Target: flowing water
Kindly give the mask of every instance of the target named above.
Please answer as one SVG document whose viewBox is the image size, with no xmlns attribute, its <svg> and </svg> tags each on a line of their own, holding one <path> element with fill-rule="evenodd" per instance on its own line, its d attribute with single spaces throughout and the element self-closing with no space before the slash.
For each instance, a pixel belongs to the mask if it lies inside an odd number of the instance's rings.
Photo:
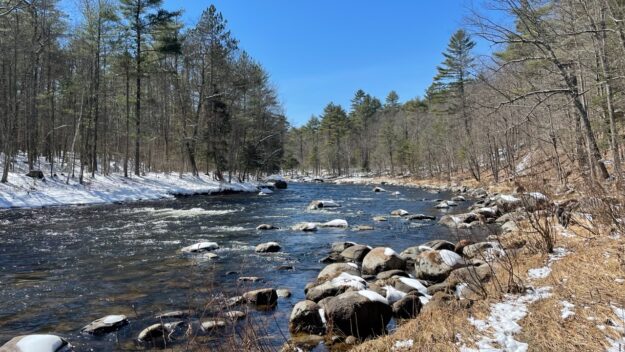
<svg viewBox="0 0 625 352">
<path fill-rule="evenodd" d="M 373 246 L 389 246 L 397 251 L 433 239 L 457 240 L 457 234 L 433 222 L 412 222 L 390 217 L 388 222 L 373 223 L 372 216 L 388 215 L 391 210 L 401 208 L 410 212 L 441 216 L 446 212 L 435 209 L 435 199 L 450 199 L 451 193 L 434 194 L 422 189 L 384 186 L 390 192 L 374 193 L 371 186 L 319 184 L 290 184 L 288 189 L 265 196 L 246 194 L 183 197 L 175 199 L 115 205 L 0 211 L 0 345 L 14 336 L 29 333 L 53 333 L 65 337 L 80 350 L 110 351 L 117 350 L 136 350 L 145 348 L 135 342 L 139 331 L 155 322 L 154 314 L 203 304 L 218 293 L 231 296 L 249 289 L 268 287 L 290 289 L 293 294 L 290 298 L 280 298 L 275 309 L 268 311 L 250 311 L 251 318 L 266 318 L 263 333 L 268 334 L 270 343 L 281 344 L 288 333 L 288 317 L 294 304 L 304 298 L 304 285 L 315 278 L 324 265 L 318 261 L 328 254 L 331 242 L 352 241 Z M 118 332 L 99 337 L 81 334 L 80 329 L 91 321 L 109 314 L 126 314 L 132 322 Z M 300 221 L 322 222 L 338 218 L 347 220 L 350 225 L 373 225 L 376 230 L 356 232 L 350 229 L 321 229 L 315 233 L 294 232 L 289 228 Z M 219 243 L 218 259 L 180 254 L 180 248 L 200 241 L 213 241 Z M 316 211 L 306 211 L 307 204 L 313 199 L 334 199 L 343 207 Z M 263 254 L 254 253 L 255 244 L 276 240 L 282 247 L 281 253 Z M 262 282 L 240 284 L 238 276 L 255 276 L 263 278 Z M 256 231 L 255 227 L 263 222 L 282 228 L 275 231 Z M 465 202 L 451 211 L 463 212 L 469 204 Z M 293 270 L 278 270 L 282 266 L 292 266 Z"/>
</svg>

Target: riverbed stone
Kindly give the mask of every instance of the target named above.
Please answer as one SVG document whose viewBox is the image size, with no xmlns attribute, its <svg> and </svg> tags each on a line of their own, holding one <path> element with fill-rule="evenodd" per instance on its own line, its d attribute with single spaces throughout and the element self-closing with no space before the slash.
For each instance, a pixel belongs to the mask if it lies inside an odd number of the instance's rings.
<svg viewBox="0 0 625 352">
<path fill-rule="evenodd" d="M 197 253 L 215 250 L 219 248 L 218 244 L 215 242 L 201 242 L 185 247 L 181 249 L 181 252 L 186 253 Z"/>
<path fill-rule="evenodd" d="M 352 335 L 362 339 L 371 336 L 377 336 L 385 332 L 385 328 L 392 316 L 392 310 L 385 298 L 372 291 L 360 291 L 356 292 L 347 292 L 331 299 L 327 302 L 325 312 L 326 320 L 332 322 L 331 326 L 334 332 L 346 335 Z"/>
<path fill-rule="evenodd" d="M 128 318 L 124 315 L 108 315 L 92 322 L 86 326 L 82 330 L 83 332 L 95 335 L 99 335 L 104 334 L 115 331 L 128 324 Z"/>
<path fill-rule="evenodd" d="M 402 270 L 398 269 L 391 269 L 393 270 L 389 270 L 383 271 L 381 272 L 376 275 L 376 279 L 388 279 L 396 276 L 403 277 L 409 277 L 409 274 Z"/>
<path fill-rule="evenodd" d="M 317 278 L 319 282 L 330 280 L 338 276 L 342 273 L 347 273 L 353 275 L 360 276 L 360 271 L 358 268 L 358 266 L 352 263 L 335 263 L 327 265 L 318 275 Z"/>
<path fill-rule="evenodd" d="M 439 220 L 439 224 L 454 228 L 460 228 L 464 227 L 463 225 L 469 224 L 479 220 L 478 214 L 472 213 L 466 213 L 462 214 L 446 215 Z"/>
<path fill-rule="evenodd" d="M 141 331 L 138 336 L 138 340 L 141 342 L 152 342 L 161 343 L 165 340 L 169 340 L 172 333 L 180 326 L 184 324 L 182 321 L 175 321 L 177 322 L 163 323 L 157 323 L 149 326 Z"/>
<path fill-rule="evenodd" d="M 370 247 L 363 245 L 355 245 L 346 249 L 340 254 L 342 258 L 346 261 L 354 262 L 359 264 L 369 252 L 371 249 Z"/>
<path fill-rule="evenodd" d="M 375 188 L 374 186 L 373 192 L 377 192 L 375 193 L 382 192 L 386 192 L 386 190 L 384 188 L 377 186 Z"/>
<path fill-rule="evenodd" d="M 443 240 L 432 240 L 422 244 L 422 246 L 432 248 L 430 249 L 437 250 L 443 250 L 441 249 L 449 250 L 453 251 L 455 248 L 455 244 L 449 241 Z"/>
<path fill-rule="evenodd" d="M 290 290 L 286 289 L 277 289 L 276 292 L 278 297 L 283 298 L 287 298 L 291 296 L 292 294 Z"/>
<path fill-rule="evenodd" d="M 208 320 L 201 323 L 201 326 L 204 331 L 208 331 L 213 330 L 219 328 L 223 328 L 227 326 L 227 324 L 225 320 L 219 319 L 211 319 L 213 320 Z"/>
<path fill-rule="evenodd" d="M 0 351 L 5 352 L 29 352 L 33 351 L 40 352 L 66 352 L 73 351 L 72 346 L 65 340 L 59 336 L 48 334 L 33 334 L 31 335 L 26 335 L 16 336 L 0 347 Z"/>
<path fill-rule="evenodd" d="M 231 321 L 241 320 L 242 319 L 246 317 L 246 313 L 242 311 L 232 310 L 233 311 L 228 311 L 223 314 L 223 316 Z"/>
<path fill-rule="evenodd" d="M 331 245 L 331 252 L 338 253 L 340 253 L 346 249 L 357 244 L 354 242 L 333 242 Z"/>
<path fill-rule="evenodd" d="M 399 257 L 399 256 L 393 249 L 386 247 L 378 247 L 373 249 L 363 258 L 362 267 L 362 273 L 364 274 L 375 275 L 383 271 L 398 269 L 403 269 L 405 266 L 405 261 Z"/>
<path fill-rule="evenodd" d="M 332 200 L 314 200 L 309 204 L 308 209 L 311 210 L 315 210 L 319 209 L 328 208 L 340 207 L 340 204 Z"/>
<path fill-rule="evenodd" d="M 171 311 L 155 315 L 155 319 L 177 319 L 186 318 L 194 314 L 192 310 L 177 310 L 175 311 Z"/>
<path fill-rule="evenodd" d="M 318 302 L 326 298 L 335 296 L 343 292 L 348 289 L 348 286 L 339 286 L 335 285 L 330 281 L 326 281 L 321 284 L 310 287 L 306 292 L 306 299 L 311 301 Z"/>
<path fill-rule="evenodd" d="M 390 215 L 395 216 L 406 216 L 410 214 L 409 212 L 403 209 L 398 209 L 391 211 Z"/>
<path fill-rule="evenodd" d="M 292 230 L 296 231 L 311 232 L 316 231 L 318 230 L 317 225 L 316 223 L 308 222 L 303 222 L 305 223 L 300 223 L 293 226 Z"/>
<path fill-rule="evenodd" d="M 318 226 L 325 227 L 344 228 L 350 227 L 347 221 L 343 219 L 335 219 L 321 224 Z"/>
<path fill-rule="evenodd" d="M 355 227 L 356 232 L 357 231 L 370 231 L 374 230 L 374 227 L 369 225 L 359 225 Z"/>
<path fill-rule="evenodd" d="M 375 216 L 374 215 L 373 220 L 379 222 L 384 222 L 389 220 L 386 217 L 382 216 Z"/>
<path fill-rule="evenodd" d="M 422 214 L 412 214 L 405 217 L 407 218 L 405 219 L 413 221 L 430 220 L 434 220 L 437 218 L 434 216 Z"/>
<path fill-rule="evenodd" d="M 263 230 L 272 230 L 277 229 L 279 228 L 270 224 L 261 224 L 256 227 L 256 230 L 262 231 Z"/>
<path fill-rule="evenodd" d="M 320 306 L 316 303 L 310 300 L 306 300 L 297 303 L 294 307 L 290 315 L 289 324 L 289 331 L 293 333 L 321 334 L 325 333 L 325 326 L 319 312 Z"/>
<path fill-rule="evenodd" d="M 238 280 L 240 282 L 258 282 L 264 280 L 260 277 L 252 276 L 241 276 L 243 277 L 239 277 Z"/>
<path fill-rule="evenodd" d="M 281 246 L 276 242 L 268 242 L 259 244 L 255 247 L 255 251 L 259 253 L 269 253 L 278 252 L 281 250 Z"/>
<path fill-rule="evenodd" d="M 276 304 L 278 296 L 276 290 L 272 288 L 265 288 L 249 291 L 243 294 L 243 296 L 248 303 L 252 303 L 258 306 L 272 306 Z"/>
</svg>

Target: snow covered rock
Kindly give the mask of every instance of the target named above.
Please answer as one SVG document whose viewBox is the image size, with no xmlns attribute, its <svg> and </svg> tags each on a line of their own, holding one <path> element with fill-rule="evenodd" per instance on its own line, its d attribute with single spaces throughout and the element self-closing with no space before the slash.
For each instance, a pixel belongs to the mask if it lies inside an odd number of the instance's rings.
<svg viewBox="0 0 625 352">
<path fill-rule="evenodd" d="M 390 214 L 393 216 L 404 216 L 409 215 L 409 212 L 403 209 L 396 209 L 398 210 L 393 210 Z"/>
<path fill-rule="evenodd" d="M 364 258 L 362 264 L 362 274 L 375 275 L 383 271 L 395 269 L 404 269 L 405 265 L 405 261 L 399 257 L 399 256 L 393 249 L 386 247 L 378 247 L 371 250 Z"/>
<path fill-rule="evenodd" d="M 326 208 L 340 207 L 340 204 L 332 200 L 314 200 L 309 204 L 308 209 L 311 210 L 316 210 Z"/>
<path fill-rule="evenodd" d="M 495 258 L 505 255 L 504 250 L 498 242 L 481 242 L 473 244 L 467 246 L 462 249 L 462 253 L 465 257 L 470 258 L 474 258 L 481 259 L 489 261 Z"/>
<path fill-rule="evenodd" d="M 329 227 L 342 228 L 346 228 L 349 226 L 347 221 L 343 219 L 335 219 L 324 223 L 319 226 L 324 227 Z"/>
<path fill-rule="evenodd" d="M 510 212 L 515 210 L 523 206 L 521 199 L 516 197 L 517 196 L 503 194 L 499 194 L 490 200 L 500 209 L 504 212 Z"/>
<path fill-rule="evenodd" d="M 267 188 L 260 188 L 258 195 L 262 196 L 271 194 L 274 192 L 271 189 Z"/>
<path fill-rule="evenodd" d="M 434 207 L 440 209 L 445 209 L 450 208 L 450 205 L 448 201 L 441 201 Z"/>
<path fill-rule="evenodd" d="M 378 222 L 382 222 L 387 221 L 387 218 L 383 216 L 377 216 L 373 217 L 373 220 Z"/>
<path fill-rule="evenodd" d="M 375 187 L 373 190 L 373 192 L 385 192 L 387 191 L 383 188 L 379 187 Z"/>
<path fill-rule="evenodd" d="M 495 218 L 499 215 L 499 211 L 496 206 L 494 207 L 482 207 L 475 210 L 474 209 L 474 213 L 481 215 L 488 219 Z"/>
<path fill-rule="evenodd" d="M 320 308 L 318 304 L 309 300 L 297 302 L 292 311 L 289 320 L 289 332 L 295 333 L 321 334 L 325 333 L 325 325 L 320 314 Z"/>
<path fill-rule="evenodd" d="M 433 250 L 441 250 L 443 249 L 453 251 L 455 248 L 455 244 L 451 242 L 444 240 L 432 240 L 422 244 L 421 246 L 430 248 Z"/>
<path fill-rule="evenodd" d="M 451 271 L 465 265 L 464 259 L 459 255 L 449 250 L 434 250 L 421 253 L 415 263 L 415 277 L 419 279 L 429 280 L 439 282 L 445 280 Z"/>
<path fill-rule="evenodd" d="M 185 324 L 181 321 L 175 321 L 177 322 L 165 323 L 158 323 L 151 325 L 144 329 L 139 333 L 138 338 L 139 342 L 149 342 L 162 343 L 165 339 L 166 341 L 170 340 L 170 336 L 176 331 L 178 327 Z"/>
<path fill-rule="evenodd" d="M 306 222 L 297 224 L 294 226 L 292 228 L 293 231 L 297 231 L 310 232 L 317 231 L 317 224 L 315 223 L 309 222 Z"/>
<path fill-rule="evenodd" d="M 332 328 L 334 332 L 348 336 L 352 335 L 362 339 L 371 336 L 376 336 L 383 333 L 392 316 L 392 310 L 386 299 L 377 293 L 367 290 L 355 292 L 347 292 L 328 300 L 325 304 L 325 319 L 332 322 Z"/>
<path fill-rule="evenodd" d="M 243 296 L 248 303 L 252 303 L 258 306 L 272 306 L 276 304 L 278 296 L 276 290 L 271 288 L 263 288 L 265 289 L 260 289 L 249 291 L 243 294 Z"/>
<path fill-rule="evenodd" d="M 360 276 L 360 271 L 358 270 L 358 266 L 352 263 L 334 263 L 330 264 L 320 271 L 317 277 L 318 281 L 325 281 L 330 280 L 338 276 L 343 273 L 347 273 L 353 275 Z"/>
<path fill-rule="evenodd" d="M 26 335 L 14 337 L 5 344 L 0 347 L 0 351 L 5 352 L 67 352 L 73 350 L 71 345 L 65 340 L 55 335 L 43 334 L 34 334 L 32 335 Z"/>
<path fill-rule="evenodd" d="M 290 290 L 286 289 L 277 289 L 276 292 L 279 298 L 287 298 L 291 296 L 292 294 Z"/>
<path fill-rule="evenodd" d="M 356 245 L 356 243 L 352 242 L 333 242 L 331 245 L 331 252 L 336 253 L 340 253 L 346 249 L 354 245 Z"/>
<path fill-rule="evenodd" d="M 441 218 L 438 223 L 452 228 L 461 228 L 465 225 L 479 220 L 479 215 L 472 213 L 466 213 L 464 214 L 446 215 Z"/>
<path fill-rule="evenodd" d="M 452 197 L 451 200 L 455 202 L 462 202 L 466 201 L 466 198 L 462 196 L 454 196 L 456 197 Z"/>
<path fill-rule="evenodd" d="M 205 252 L 215 250 L 219 248 L 218 244 L 214 242 L 200 242 L 195 244 L 185 247 L 181 249 L 181 252 L 186 253 L 194 253 Z"/>
<path fill-rule="evenodd" d="M 201 323 L 202 330 L 206 331 L 210 331 L 219 328 L 223 328 L 227 326 L 226 321 L 219 319 L 213 319 L 211 320 L 205 321 Z"/>
<path fill-rule="evenodd" d="M 255 251 L 259 253 L 265 253 L 278 252 L 281 250 L 281 246 L 276 242 L 266 242 L 268 243 L 263 243 L 258 245 L 255 247 Z"/>
<path fill-rule="evenodd" d="M 117 330 L 128 323 L 128 318 L 124 315 L 109 315 L 102 318 L 98 319 L 83 327 L 82 331 L 91 334 L 97 335 L 104 334 Z"/>
</svg>

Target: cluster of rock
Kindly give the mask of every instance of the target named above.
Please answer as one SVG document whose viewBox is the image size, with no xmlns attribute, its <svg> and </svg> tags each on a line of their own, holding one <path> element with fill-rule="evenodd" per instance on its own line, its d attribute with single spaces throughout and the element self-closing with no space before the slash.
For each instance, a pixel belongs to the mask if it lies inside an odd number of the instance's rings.
<svg viewBox="0 0 625 352">
<path fill-rule="evenodd" d="M 553 204 L 548 197 L 541 193 L 535 192 L 523 193 L 511 195 L 509 194 L 490 194 L 483 189 L 468 190 L 461 189 L 468 196 L 479 200 L 469 208 L 469 212 L 461 214 L 445 215 L 439 221 L 439 223 L 453 228 L 469 228 L 488 223 L 498 223 L 502 224 L 502 231 L 505 232 L 511 231 L 516 229 L 516 222 L 520 219 L 524 218 L 526 212 L 532 212 L 549 209 Z"/>
<path fill-rule="evenodd" d="M 351 242 L 333 242 L 329 256 L 323 261 L 329 264 L 319 272 L 316 280 L 305 286 L 306 300 L 297 303 L 290 314 L 289 328 L 292 334 L 332 335 L 334 340 L 357 340 L 385 333 L 387 324 L 393 319 L 407 319 L 416 317 L 431 300 L 448 300 L 462 294 L 456 293 L 458 287 L 469 287 L 486 281 L 490 276 L 490 267 L 484 259 L 504 252 L 496 242 L 472 243 L 466 240 L 455 244 L 442 239 L 407 248 L 399 254 L 389 247 L 372 248 L 368 246 Z"/>
</svg>

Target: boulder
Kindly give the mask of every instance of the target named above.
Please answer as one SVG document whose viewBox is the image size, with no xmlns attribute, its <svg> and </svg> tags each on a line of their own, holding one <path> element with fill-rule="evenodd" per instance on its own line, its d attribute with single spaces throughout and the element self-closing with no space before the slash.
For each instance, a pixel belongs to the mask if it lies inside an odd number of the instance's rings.
<svg viewBox="0 0 625 352">
<path fill-rule="evenodd" d="M 466 201 L 466 198 L 462 196 L 455 196 L 451 198 L 452 201 L 457 202 L 462 202 Z"/>
<path fill-rule="evenodd" d="M 318 302 L 326 298 L 335 296 L 343 292 L 348 288 L 347 286 L 339 287 L 334 285 L 329 281 L 328 281 L 318 285 L 311 287 L 306 290 L 306 299 L 311 301 Z"/>
<path fill-rule="evenodd" d="M 115 331 L 127 324 L 128 324 L 128 318 L 124 315 L 109 315 L 102 318 L 98 319 L 83 327 L 82 331 L 90 334 L 97 335 L 105 334 L 110 332 Z"/>
<path fill-rule="evenodd" d="M 276 242 L 266 242 L 268 243 L 263 243 L 258 245 L 255 247 L 255 251 L 259 253 L 265 253 L 278 252 L 281 250 L 281 246 Z"/>
<path fill-rule="evenodd" d="M 324 312 L 326 319 L 334 332 L 347 336 L 351 335 L 361 339 L 371 336 L 377 336 L 383 334 L 388 323 L 392 316 L 392 310 L 386 299 L 373 291 L 364 290 L 356 292 L 346 292 L 330 300 L 326 303 Z"/>
<path fill-rule="evenodd" d="M 502 212 L 507 213 L 518 209 L 522 207 L 523 203 L 521 199 L 512 195 L 500 194 L 491 198 L 492 203 L 498 207 Z"/>
<path fill-rule="evenodd" d="M 342 228 L 346 228 L 349 226 L 347 221 L 343 219 L 335 219 L 324 223 L 319 226 L 324 227 L 331 227 Z"/>
<path fill-rule="evenodd" d="M 290 290 L 286 289 L 277 289 L 276 292 L 278 297 L 283 298 L 287 298 L 291 296 L 292 294 Z"/>
<path fill-rule="evenodd" d="M 38 170 L 31 170 L 25 175 L 28 177 L 38 179 L 44 179 L 44 174 L 42 171 Z"/>
<path fill-rule="evenodd" d="M 394 317 L 401 319 L 408 319 L 415 318 L 419 313 L 421 309 L 422 305 L 419 295 L 415 293 L 411 293 L 406 295 L 402 298 L 392 304 L 392 312 Z"/>
<path fill-rule="evenodd" d="M 325 333 L 325 325 L 319 312 L 320 308 L 318 304 L 312 301 L 306 300 L 297 303 L 292 310 L 289 321 L 289 332 L 295 333 L 321 334 Z"/>
<path fill-rule="evenodd" d="M 414 214 L 406 216 L 406 219 L 414 221 L 427 220 L 435 220 L 436 218 L 435 216 L 420 214 Z"/>
<path fill-rule="evenodd" d="M 376 275 L 376 279 L 380 280 L 387 279 L 395 277 L 409 277 L 409 274 L 402 270 L 397 269 L 393 269 L 391 270 L 383 271 L 379 273 Z"/>
<path fill-rule="evenodd" d="M 195 244 L 185 247 L 181 249 L 181 252 L 186 253 L 196 253 L 210 251 L 215 250 L 219 248 L 218 244 L 214 242 L 200 242 Z"/>
<path fill-rule="evenodd" d="M 275 183 L 274 184 L 275 188 L 280 189 L 287 189 L 288 185 L 286 181 L 282 180 L 277 180 L 273 182 Z"/>
<path fill-rule="evenodd" d="M 184 324 L 182 321 L 175 321 L 177 322 L 165 323 L 158 323 L 151 325 L 144 329 L 139 333 L 138 338 L 139 342 L 150 342 L 161 343 L 170 339 L 171 334 L 175 332 L 176 328 Z"/>
<path fill-rule="evenodd" d="M 277 229 L 279 228 L 269 224 L 261 224 L 256 227 L 256 230 L 272 230 Z"/>
<path fill-rule="evenodd" d="M 236 296 L 228 298 L 225 302 L 225 304 L 227 307 L 231 307 L 235 306 L 240 305 L 246 302 L 246 299 L 242 296 Z"/>
<path fill-rule="evenodd" d="M 382 222 L 387 221 L 387 218 L 383 216 L 377 216 L 373 217 L 373 220 L 378 222 Z"/>
<path fill-rule="evenodd" d="M 445 215 L 439 220 L 439 224 L 454 228 L 461 228 L 463 224 L 469 224 L 479 220 L 479 216 L 474 213 L 467 213 L 463 214 Z"/>
<path fill-rule="evenodd" d="M 361 262 L 371 249 L 370 247 L 363 245 L 354 245 L 344 250 L 340 255 L 344 260 L 357 263 Z"/>
<path fill-rule="evenodd" d="M 419 279 L 429 280 L 437 282 L 440 282 L 447 278 L 450 272 L 455 269 L 465 265 L 465 260 L 463 260 L 461 256 L 450 250 L 434 250 L 421 253 L 417 260 L 415 262 L 415 277 Z"/>
<path fill-rule="evenodd" d="M 325 208 L 340 207 L 340 204 L 332 200 L 314 200 L 309 204 L 308 209 L 311 210 L 316 210 Z"/>
<path fill-rule="evenodd" d="M 402 258 L 407 264 L 414 263 L 418 258 L 421 253 L 427 251 L 432 250 L 432 248 L 422 245 L 418 246 L 414 246 L 406 248 L 405 250 L 400 253 L 400 258 Z"/>
<path fill-rule="evenodd" d="M 336 253 L 340 253 L 346 249 L 354 245 L 356 245 L 356 243 L 352 242 L 333 242 L 331 245 L 331 252 Z"/>
<path fill-rule="evenodd" d="M 73 350 L 72 346 L 64 339 L 55 335 L 45 334 L 34 334 L 30 335 L 16 336 L 0 347 L 0 351 L 5 352 L 67 352 Z"/>
<path fill-rule="evenodd" d="M 396 209 L 398 210 L 394 210 L 389 213 L 393 216 L 404 216 L 409 215 L 409 212 L 403 209 Z"/>
<path fill-rule="evenodd" d="M 493 218 L 497 218 L 500 213 L 497 207 L 495 206 L 493 207 L 482 207 L 475 210 L 473 212 L 483 216 L 488 219 Z"/>
<path fill-rule="evenodd" d="M 310 222 L 305 222 L 297 224 L 294 226 L 292 228 L 293 231 L 301 231 L 308 232 L 317 231 L 317 224 Z"/>
<path fill-rule="evenodd" d="M 373 190 L 373 192 L 386 192 L 386 190 L 380 187 L 375 187 Z"/>
<path fill-rule="evenodd" d="M 359 276 L 360 272 L 357 265 L 350 263 L 334 263 L 328 265 L 319 273 L 317 278 L 319 282 L 330 280 L 338 276 L 342 273 L 347 273 L 353 275 Z"/>
<path fill-rule="evenodd" d="M 508 221 L 501 225 L 501 232 L 505 234 L 506 233 L 515 232 L 519 231 L 519 229 L 515 222 L 513 221 Z"/>
<path fill-rule="evenodd" d="M 225 320 L 217 319 L 213 319 L 211 320 L 205 321 L 201 323 L 202 330 L 207 331 L 213 330 L 219 328 L 223 328 L 227 325 Z"/>
<path fill-rule="evenodd" d="M 483 283 L 487 282 L 492 276 L 492 268 L 487 264 L 483 264 L 478 266 L 469 266 L 453 270 L 449 275 L 449 277 L 443 282 L 446 284 L 454 287 L 461 283 L 467 283 L 473 286 L 479 286 Z"/>
<path fill-rule="evenodd" d="M 552 203 L 547 196 L 539 192 L 528 192 L 530 193 L 525 193 L 521 195 L 522 203 L 526 210 L 532 212 L 548 209 L 552 204 Z"/>
<path fill-rule="evenodd" d="M 442 201 L 435 205 L 435 208 L 442 209 L 446 209 L 450 207 L 451 206 L 448 201 Z"/>
<path fill-rule="evenodd" d="M 449 250 L 453 251 L 455 248 L 455 244 L 449 241 L 443 240 L 432 240 L 422 244 L 421 246 L 430 248 L 433 250 L 443 250 L 441 249 Z"/>
<path fill-rule="evenodd" d="M 271 288 L 265 288 L 246 292 L 242 295 L 248 303 L 252 303 L 258 306 L 272 306 L 276 304 L 278 296 L 276 290 Z"/>
<path fill-rule="evenodd" d="M 223 314 L 223 316 L 227 319 L 231 321 L 235 321 L 240 320 L 246 317 L 246 313 L 245 312 L 233 310 L 234 311 L 228 311 Z"/>
<path fill-rule="evenodd" d="M 526 216 L 523 212 L 519 211 L 515 211 L 503 215 L 496 219 L 496 223 L 504 223 L 510 221 L 518 222 L 519 221 L 524 220 Z"/>
<path fill-rule="evenodd" d="M 474 258 L 481 259 L 489 261 L 497 257 L 504 255 L 505 253 L 501 245 L 497 242 L 491 241 L 493 242 L 481 242 L 470 245 L 464 247 L 462 253 L 465 257 L 470 258 Z"/>
<path fill-rule="evenodd" d="M 394 288 L 402 292 L 408 293 L 413 292 L 417 292 L 424 295 L 427 294 L 427 288 L 425 284 L 421 281 L 413 278 L 405 277 L 400 277 L 394 279 L 390 282 Z"/>
<path fill-rule="evenodd" d="M 364 274 L 375 275 L 383 271 L 398 269 L 404 269 L 405 265 L 405 261 L 399 257 L 399 256 L 393 249 L 386 247 L 378 247 L 371 250 L 364 258 L 362 264 L 362 273 Z"/>
</svg>

